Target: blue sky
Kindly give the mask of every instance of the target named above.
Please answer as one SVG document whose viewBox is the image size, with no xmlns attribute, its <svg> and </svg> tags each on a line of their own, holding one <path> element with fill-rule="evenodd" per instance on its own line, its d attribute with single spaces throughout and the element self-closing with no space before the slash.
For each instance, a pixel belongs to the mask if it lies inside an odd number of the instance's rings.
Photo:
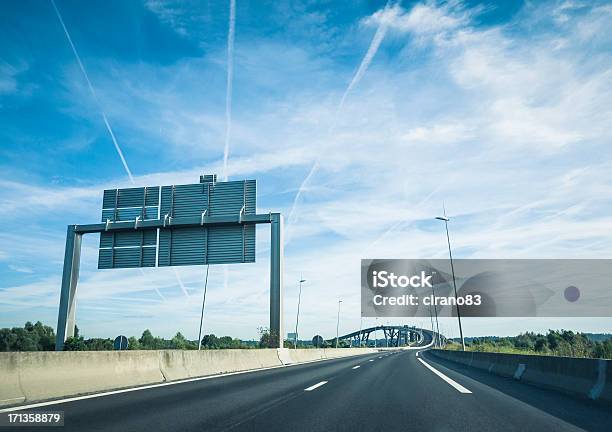
<svg viewBox="0 0 612 432">
<path fill-rule="evenodd" d="M 227 174 L 230 179 L 255 178 L 258 182 L 258 212 L 281 211 L 286 217 L 285 325 L 293 327 L 299 274 L 306 277 L 300 331 L 304 336 L 335 334 L 336 299 L 343 298 L 341 331 L 359 328 L 359 259 L 364 258 L 445 258 L 443 228 L 432 220 L 444 204 L 453 218 L 451 233 L 458 258 L 609 258 L 612 247 L 611 215 L 612 172 L 610 120 L 612 116 L 612 6 L 606 2 L 555 1 L 539 2 L 343 2 L 236 2 L 235 37 L 229 53 L 233 65 L 229 135 L 226 111 L 230 2 L 55 1 L 97 97 L 94 98 L 50 1 L 3 2 L 0 6 L 0 198 L 0 326 L 22 325 L 26 320 L 41 320 L 55 326 L 66 224 L 98 222 L 103 189 L 132 185 L 103 120 L 105 116 L 138 186 L 196 182 L 200 173 L 223 173 L 224 145 L 229 136 Z M 138 335 L 145 327 L 167 337 L 179 330 L 189 337 L 196 337 L 205 268 L 96 271 L 96 237 L 84 243 L 77 319 L 86 336 Z M 260 228 L 256 264 L 212 268 L 205 331 L 245 338 L 255 337 L 257 327 L 268 325 L 268 228 Z M 612 331 L 612 319 L 558 319 L 519 320 L 487 319 L 465 321 L 466 335 L 505 334 L 564 327 L 588 331 Z M 458 333 L 451 321 L 444 324 L 451 335 Z"/>
</svg>

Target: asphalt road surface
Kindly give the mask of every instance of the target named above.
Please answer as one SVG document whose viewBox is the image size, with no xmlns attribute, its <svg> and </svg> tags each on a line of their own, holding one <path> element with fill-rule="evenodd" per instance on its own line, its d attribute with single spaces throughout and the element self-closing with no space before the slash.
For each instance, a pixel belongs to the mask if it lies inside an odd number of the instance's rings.
<svg viewBox="0 0 612 432">
<path fill-rule="evenodd" d="M 425 352 L 395 351 L 305 364 L 176 384 L 56 404 L 30 410 L 35 411 L 62 410 L 65 414 L 65 427 L 51 430 L 74 431 L 238 431 L 454 431 L 529 431 L 612 430 L 612 409 L 608 406 L 574 398 L 435 359 Z M 25 431 L 26 427 L 18 427 L 16 431 Z"/>
</svg>

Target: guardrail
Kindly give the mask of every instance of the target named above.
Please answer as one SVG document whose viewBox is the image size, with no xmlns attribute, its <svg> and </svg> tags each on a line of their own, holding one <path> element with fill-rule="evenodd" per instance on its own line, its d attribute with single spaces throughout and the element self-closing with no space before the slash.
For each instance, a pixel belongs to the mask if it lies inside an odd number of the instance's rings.
<svg viewBox="0 0 612 432">
<path fill-rule="evenodd" d="M 612 360 L 565 357 L 511 354 L 499 353 L 443 350 L 435 349 L 428 351 L 434 356 L 479 369 L 541 387 L 563 392 L 575 396 L 612 403 Z"/>
<path fill-rule="evenodd" d="M 133 351 L 36 352 L 20 352 L 0 353 L 0 406 L 5 406 L 43 400 L 98 392 L 205 376 L 273 367 L 378 352 L 374 349 L 363 348 L 341 349 L 282 349 L 243 349 L 191 351 L 183 350 Z"/>
</svg>

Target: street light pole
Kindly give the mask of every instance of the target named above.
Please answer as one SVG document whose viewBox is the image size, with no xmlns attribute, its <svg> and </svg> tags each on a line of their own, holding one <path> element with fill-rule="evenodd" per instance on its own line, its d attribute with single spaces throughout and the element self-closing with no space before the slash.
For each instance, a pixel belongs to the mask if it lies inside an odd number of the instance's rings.
<svg viewBox="0 0 612 432">
<path fill-rule="evenodd" d="M 307 281 L 303 279 L 302 275 L 300 276 L 299 285 L 299 289 L 298 302 L 297 311 L 296 322 L 294 340 L 294 349 L 297 349 L 298 333 L 299 314 L 300 310 L 301 297 L 302 283 Z"/>
<path fill-rule="evenodd" d="M 430 303 L 429 307 L 431 324 L 432 332 L 434 347 L 436 347 L 436 336 L 434 322 L 433 311 L 431 303 Z"/>
<path fill-rule="evenodd" d="M 359 348 L 363 347 L 362 346 L 362 338 L 363 320 L 363 315 L 360 320 L 359 340 Z"/>
<path fill-rule="evenodd" d="M 457 290 L 454 269 L 450 240 L 448 226 L 448 221 L 450 220 L 445 213 L 443 217 L 436 217 L 436 219 L 444 221 L 445 225 L 449 254 L 452 276 L 453 280 L 454 292 L 456 303 L 456 308 L 458 320 L 460 335 L 462 346 L 462 350 L 465 351 L 465 344 L 462 330 L 461 319 L 458 301 L 457 300 Z"/>
<path fill-rule="evenodd" d="M 437 332 L 434 339 L 435 343 L 434 345 L 438 347 L 441 347 L 440 338 L 440 332 L 438 320 L 437 309 L 437 305 L 435 301 L 435 293 L 434 289 L 433 276 L 437 272 L 431 272 L 432 280 L 432 294 L 433 300 L 434 306 L 433 304 L 435 315 L 435 319 Z"/>
<path fill-rule="evenodd" d="M 339 327 L 340 308 L 340 304 L 342 303 L 342 300 L 338 300 L 338 308 L 337 323 L 336 342 L 336 346 L 334 347 L 338 348 Z"/>
<path fill-rule="evenodd" d="M 375 319 L 375 329 L 374 333 L 375 341 L 375 348 L 377 348 L 377 316 Z"/>
</svg>

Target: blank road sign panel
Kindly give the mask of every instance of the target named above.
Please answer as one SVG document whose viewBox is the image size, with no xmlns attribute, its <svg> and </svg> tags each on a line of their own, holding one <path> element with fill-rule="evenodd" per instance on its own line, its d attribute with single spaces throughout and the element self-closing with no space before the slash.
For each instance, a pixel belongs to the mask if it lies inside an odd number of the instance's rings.
<svg viewBox="0 0 612 432">
<path fill-rule="evenodd" d="M 155 263 L 157 242 L 157 229 L 146 230 L 114 232 L 105 232 L 100 234 L 100 245 L 98 265 L 98 269 L 121 268 L 148 267 L 154 267 Z"/>
<path fill-rule="evenodd" d="M 225 216 L 238 215 L 244 206 L 244 214 L 255 214 L 256 210 L 256 188 L 254 179 L 247 181 L 237 181 L 216 183 L 214 188 L 212 188 L 210 196 L 210 214 L 213 216 Z"/>
<path fill-rule="evenodd" d="M 124 268 L 155 267 L 156 249 L 155 247 L 146 247 L 144 248 L 124 248 L 100 249 L 98 267 L 99 269 Z"/>
<path fill-rule="evenodd" d="M 108 220 L 112 222 L 121 221 L 128 221 L 135 220 L 138 215 L 141 220 L 148 219 L 158 219 L 159 215 L 159 186 L 149 187 L 105 190 L 103 198 L 102 223 Z"/>
<path fill-rule="evenodd" d="M 236 263 L 255 262 L 255 226 L 237 224 L 235 225 L 194 228 L 169 228 L 160 230 L 158 266 L 169 266 Z M 167 214 L 171 217 L 188 217 L 201 216 L 205 211 L 207 216 L 238 216 L 242 212 L 247 215 L 256 214 L 256 183 L 253 179 L 244 181 L 212 182 L 186 185 L 162 186 L 161 217 Z"/>
<path fill-rule="evenodd" d="M 209 189 L 212 188 L 211 183 L 199 183 L 197 184 L 163 186 L 161 196 L 162 203 L 161 208 L 161 217 L 168 215 L 176 218 L 200 216 L 204 211 L 208 209 L 208 203 Z"/>
<path fill-rule="evenodd" d="M 98 268 L 102 269 L 115 268 L 214 264 L 255 262 L 255 226 L 236 223 L 232 225 L 192 227 L 173 227 L 169 221 L 168 228 L 101 233 Z M 201 183 L 194 184 L 108 190 L 104 192 L 102 222 L 129 221 L 155 219 L 170 220 L 174 218 L 227 216 L 254 215 L 256 211 L 256 180 L 215 182 L 213 176 L 203 176 Z"/>
<path fill-rule="evenodd" d="M 198 265 L 206 263 L 207 237 L 206 228 L 199 228 L 190 228 L 170 229 L 160 230 L 160 235 L 158 265 L 163 266 L 186 265 Z"/>
<path fill-rule="evenodd" d="M 208 259 L 207 263 L 214 264 L 232 263 L 255 262 L 255 225 L 244 225 L 240 226 L 226 226 L 209 228 L 209 246 Z"/>
</svg>

